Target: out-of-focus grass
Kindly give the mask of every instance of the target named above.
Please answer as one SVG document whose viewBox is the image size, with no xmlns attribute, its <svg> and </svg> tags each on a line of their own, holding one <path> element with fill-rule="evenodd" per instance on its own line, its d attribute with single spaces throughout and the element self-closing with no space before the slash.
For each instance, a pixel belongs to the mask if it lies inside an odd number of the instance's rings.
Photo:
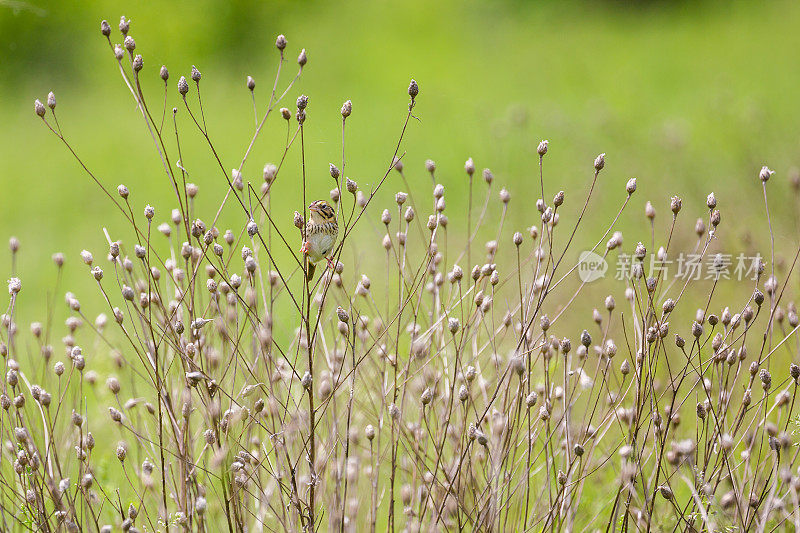
<svg viewBox="0 0 800 533">
<path fill-rule="evenodd" d="M 99 31 L 99 19 L 108 18 L 114 28 L 122 12 L 133 20 L 132 32 L 145 59 L 144 77 L 151 79 L 150 105 L 161 99 L 157 70 L 163 62 L 170 68 L 169 105 L 178 105 L 175 82 L 195 64 L 202 70 L 204 97 L 211 134 L 227 167 L 236 166 L 253 129 L 252 108 L 243 78 L 250 73 L 257 79 L 259 101 L 264 103 L 277 56 L 272 42 L 279 31 L 288 35 L 290 66 L 302 45 L 311 59 L 300 83 L 286 100 L 290 105 L 301 91 L 310 96 L 306 159 L 320 197 L 328 194 L 327 162 L 340 160 L 339 105 L 352 98 L 355 111 L 349 122 L 347 174 L 364 186 L 374 182 L 387 161 L 400 128 L 408 79 L 415 76 L 421 87 L 417 116 L 405 140 L 406 166 L 421 174 L 425 157 L 438 161 L 437 179 L 447 186 L 450 210 L 464 206 L 462 160 L 471 155 L 479 167 L 489 166 L 518 201 L 527 201 L 536 182 L 535 145 L 543 137 L 552 141 L 547 161 L 551 192 L 586 181 L 594 154 L 607 151 L 608 165 L 592 218 L 618 204 L 617 198 L 628 176 L 639 176 L 640 199 L 649 198 L 666 213 L 666 195 L 682 192 L 687 207 L 701 207 L 706 193 L 716 189 L 725 222 L 747 218 L 748 207 L 758 211 L 756 173 L 762 163 L 779 171 L 770 187 L 781 194 L 789 190 L 786 170 L 796 162 L 800 105 L 793 92 L 800 83 L 792 52 L 800 46 L 797 28 L 800 7 L 789 2 L 643 6 L 635 9 L 620 3 L 403 2 L 396 4 L 355 1 L 336 6 L 312 2 L 241 8 L 183 2 L 170 6 L 121 6 L 95 4 L 68 11 L 56 3 L 41 6 L 42 12 L 0 6 L 4 61 L 0 129 L 0 229 L 21 238 L 26 285 L 44 283 L 42 266 L 53 250 L 62 250 L 74 259 L 82 247 L 105 250 L 99 224 L 115 225 L 111 206 L 32 113 L 32 101 L 55 89 L 61 124 L 85 161 L 110 188 L 123 181 L 131 188 L 137 212 L 150 201 L 165 218 L 172 203 L 151 142 L 116 71 L 116 65 Z M 184 159 L 210 206 L 224 189 L 223 179 L 184 121 Z M 245 176 L 257 182 L 261 164 L 278 159 L 284 127 L 275 120 L 245 169 Z M 281 176 L 288 215 L 294 209 L 298 155 L 294 152 Z M 516 209 L 512 227 L 535 223 L 535 213 Z M 387 194 L 401 187 L 389 182 Z"/>
</svg>

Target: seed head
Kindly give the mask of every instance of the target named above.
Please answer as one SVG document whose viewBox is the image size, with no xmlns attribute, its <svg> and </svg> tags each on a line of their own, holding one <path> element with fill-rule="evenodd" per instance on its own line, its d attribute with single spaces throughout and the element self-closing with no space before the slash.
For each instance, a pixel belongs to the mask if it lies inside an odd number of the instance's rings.
<svg viewBox="0 0 800 533">
<path fill-rule="evenodd" d="M 130 26 L 130 20 L 126 19 L 127 18 L 123 15 L 120 20 L 119 27 L 120 32 L 124 35 L 125 35 L 129 32 Z"/>
<path fill-rule="evenodd" d="M 143 58 L 141 54 L 137 54 L 134 58 L 132 63 L 132 67 L 133 71 L 137 73 L 141 71 L 143 67 Z"/>
<path fill-rule="evenodd" d="M 677 196 L 672 196 L 671 201 L 670 208 L 674 215 L 677 215 L 680 211 L 682 206 L 682 202 L 681 198 Z"/>
<path fill-rule="evenodd" d="M 375 438 L 375 431 L 374 427 L 370 424 L 368 424 L 365 428 L 365 435 L 368 440 L 371 441 Z"/>
<path fill-rule="evenodd" d="M 306 50 L 302 49 L 299 55 L 297 60 L 298 64 L 301 68 L 305 66 L 307 62 L 307 57 Z"/>
<path fill-rule="evenodd" d="M 772 384 L 772 380 L 770 372 L 767 369 L 763 368 L 759 370 L 759 377 L 762 383 L 762 387 L 764 391 L 768 391 Z"/>
<path fill-rule="evenodd" d="M 163 64 L 160 69 L 160 77 L 165 83 L 168 81 L 169 77 L 169 73 L 167 67 Z"/>
<path fill-rule="evenodd" d="M 46 113 L 46 109 L 44 105 L 40 100 L 36 99 L 35 101 L 34 108 L 36 114 L 40 117 L 44 117 Z"/>
<path fill-rule="evenodd" d="M 419 93 L 419 89 L 418 85 L 416 81 L 412 79 L 408 88 L 408 93 L 412 100 L 414 100 Z"/>
<path fill-rule="evenodd" d="M 508 204 L 511 198 L 511 196 L 509 192 L 504 188 L 500 190 L 499 196 L 501 201 L 506 205 Z"/>
<path fill-rule="evenodd" d="M 601 153 L 601 154 L 597 156 L 594 162 L 594 167 L 597 172 L 598 172 L 604 168 L 605 162 L 605 153 Z"/>
<path fill-rule="evenodd" d="M 628 194 L 628 195 L 632 195 L 635 191 L 637 186 L 637 183 L 636 178 L 632 178 L 630 179 L 629 179 L 626 185 L 626 190 Z"/>
<path fill-rule="evenodd" d="M 465 170 L 468 175 L 468 176 L 472 177 L 475 171 L 475 166 L 474 162 L 472 158 L 470 158 L 466 160 L 465 165 Z"/>
<path fill-rule="evenodd" d="M 246 228 L 247 233 L 250 238 L 253 238 L 258 232 L 258 226 L 256 222 L 251 218 L 249 222 L 247 223 Z"/>
<path fill-rule="evenodd" d="M 492 182 L 494 178 L 493 174 L 490 169 L 486 168 L 482 171 L 482 175 L 484 180 L 487 184 L 491 185 Z"/>
<path fill-rule="evenodd" d="M 201 79 L 201 74 L 199 70 L 193 64 L 191 71 L 191 78 L 195 83 L 199 83 Z"/>
<path fill-rule="evenodd" d="M 341 114 L 343 118 L 346 118 L 350 116 L 352 112 L 352 104 L 351 100 L 346 100 L 342 106 L 341 110 Z"/>
<path fill-rule="evenodd" d="M 285 119 L 283 120 L 289 121 L 291 118 L 291 113 L 289 109 L 284 107 L 280 109 L 281 116 Z"/>
<path fill-rule="evenodd" d="M 15 295 L 19 293 L 21 289 L 21 281 L 18 277 L 13 277 L 8 280 L 8 291 L 11 296 Z"/>
<path fill-rule="evenodd" d="M 766 183 L 774 173 L 774 171 L 770 169 L 766 166 L 763 166 L 760 171 L 759 176 L 760 180 L 764 183 Z"/>
<path fill-rule="evenodd" d="M 542 140 L 538 145 L 537 150 L 538 156 L 542 157 L 547 153 L 549 141 L 547 140 Z"/>
<path fill-rule="evenodd" d="M 185 77 L 186 76 L 181 76 L 178 82 L 178 90 L 181 95 L 185 97 L 186 94 L 188 93 L 189 89 L 188 83 Z"/>
<path fill-rule="evenodd" d="M 276 46 L 278 50 L 282 51 L 286 48 L 287 44 L 287 40 L 285 36 L 283 34 L 279 34 L 276 40 Z"/>
<path fill-rule="evenodd" d="M 124 38 L 123 44 L 124 48 L 130 53 L 131 53 L 135 50 L 136 46 L 135 40 L 130 36 L 129 35 Z"/>
<path fill-rule="evenodd" d="M 354 194 L 358 191 L 358 187 L 357 183 L 353 180 L 347 177 L 346 182 L 346 189 L 349 193 Z"/>
<path fill-rule="evenodd" d="M 105 20 L 102 20 L 101 25 L 101 32 L 103 36 L 109 37 L 111 32 L 110 24 Z"/>
<path fill-rule="evenodd" d="M 652 221 L 655 217 L 656 213 L 655 209 L 649 200 L 647 202 L 645 207 L 645 211 L 646 217 Z"/>
<path fill-rule="evenodd" d="M 695 226 L 695 233 L 700 237 L 705 233 L 706 229 L 704 222 L 702 218 L 698 218 L 696 223 Z"/>
<path fill-rule="evenodd" d="M 455 333 L 457 333 L 460 328 L 460 321 L 457 319 L 459 318 L 451 317 L 448 320 L 448 330 L 449 330 L 451 334 L 455 335 Z"/>
</svg>

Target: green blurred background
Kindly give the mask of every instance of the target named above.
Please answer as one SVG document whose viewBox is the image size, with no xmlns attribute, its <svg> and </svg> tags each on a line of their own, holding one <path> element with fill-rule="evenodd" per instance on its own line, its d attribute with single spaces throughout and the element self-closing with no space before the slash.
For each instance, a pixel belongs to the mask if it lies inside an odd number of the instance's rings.
<svg viewBox="0 0 800 533">
<path fill-rule="evenodd" d="M 132 19 L 131 32 L 146 63 L 143 73 L 151 106 L 158 108 L 164 92 L 157 72 L 163 63 L 170 69 L 169 106 L 179 105 L 175 83 L 195 65 L 203 72 L 203 94 L 210 133 L 227 168 L 237 166 L 253 130 L 252 104 L 245 83 L 246 74 L 255 77 L 260 109 L 265 105 L 278 57 L 273 43 L 278 32 L 287 35 L 290 79 L 300 47 L 308 50 L 309 64 L 284 103 L 291 108 L 300 92 L 311 96 L 305 146 L 314 196 L 328 197 L 327 164 L 341 160 L 340 104 L 352 98 L 354 110 L 347 127 L 348 174 L 366 189 L 380 177 L 392 154 L 407 104 L 406 87 L 413 76 L 422 90 L 402 149 L 411 181 L 429 188 L 423 162 L 429 157 L 437 161 L 437 180 L 447 186 L 448 211 L 454 219 L 466 200 L 465 158 L 494 171 L 497 188 L 509 187 L 514 208 L 508 231 L 539 223 L 532 201 L 539 186 L 535 149 L 540 138 L 551 140 L 546 162 L 548 198 L 559 189 L 568 190 L 568 208 L 578 209 L 596 154 L 607 152 L 607 162 L 596 201 L 589 213 L 589 230 L 609 222 L 624 197 L 624 184 L 631 175 L 640 178 L 634 206 L 622 221 L 623 229 L 641 228 L 644 200 L 651 199 L 661 214 L 668 212 L 669 195 L 680 193 L 689 214 L 684 221 L 687 233 L 704 210 L 705 194 L 715 190 L 728 233 L 766 235 L 758 172 L 763 163 L 778 171 L 770 183 L 778 243 L 795 235 L 796 205 L 788 177 L 800 159 L 800 67 L 800 4 L 793 2 L 563 2 L 473 1 L 222 2 L 200 1 L 122 3 L 0 0 L 0 234 L 22 239 L 19 267 L 29 291 L 52 286 L 51 252 L 63 251 L 74 268 L 67 271 L 68 286 L 86 273 L 76 266 L 79 250 L 88 248 L 101 258 L 107 249 L 101 227 L 122 228 L 119 215 L 33 112 L 33 101 L 56 91 L 60 123 L 77 152 L 109 189 L 127 183 L 137 215 L 147 202 L 156 206 L 159 221 L 165 220 L 174 203 L 150 139 L 99 29 L 100 19 L 110 20 L 114 42 L 122 41 L 116 29 L 120 14 Z M 201 189 L 200 208 L 214 210 L 226 185 L 197 133 L 183 120 L 184 163 Z M 286 129 L 281 120 L 271 120 L 244 170 L 245 178 L 259 184 L 262 164 L 280 159 Z M 280 178 L 278 217 L 288 221 L 298 202 L 298 151 L 293 151 Z M 225 223 L 242 225 L 241 212 L 233 208 L 224 214 Z M 403 187 L 395 174 L 385 189 L 385 199 Z"/>
</svg>

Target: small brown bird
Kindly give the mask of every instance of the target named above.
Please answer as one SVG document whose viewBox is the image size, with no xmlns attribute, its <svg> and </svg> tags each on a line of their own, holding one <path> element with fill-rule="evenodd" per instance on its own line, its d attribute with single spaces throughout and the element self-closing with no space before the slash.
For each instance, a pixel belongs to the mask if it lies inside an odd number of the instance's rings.
<svg viewBox="0 0 800 533">
<path fill-rule="evenodd" d="M 315 269 L 315 263 L 326 257 L 329 267 L 333 263 L 327 255 L 332 251 L 338 236 L 338 224 L 334 208 L 327 202 L 323 200 L 313 201 L 309 206 L 310 218 L 305 227 L 305 237 L 300 251 L 305 257 L 306 270 L 308 279 L 312 280 Z"/>
</svg>

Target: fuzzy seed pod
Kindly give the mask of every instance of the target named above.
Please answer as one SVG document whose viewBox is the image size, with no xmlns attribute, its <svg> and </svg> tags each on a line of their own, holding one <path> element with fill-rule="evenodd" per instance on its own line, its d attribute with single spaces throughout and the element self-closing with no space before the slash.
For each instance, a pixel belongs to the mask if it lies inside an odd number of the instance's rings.
<svg viewBox="0 0 800 533">
<path fill-rule="evenodd" d="M 184 76 L 179 77 L 178 86 L 178 90 L 180 95 L 184 97 L 185 97 L 189 90 L 188 82 Z"/>
<path fill-rule="evenodd" d="M 598 172 L 604 168 L 605 162 L 605 153 L 600 153 L 596 158 L 594 162 L 594 167 L 597 172 Z"/>
<path fill-rule="evenodd" d="M 419 87 L 416 81 L 412 79 L 409 85 L 408 89 L 408 93 L 412 100 L 414 100 L 419 93 Z"/>
<path fill-rule="evenodd" d="M 682 200 L 681 198 L 677 196 L 673 196 L 671 200 L 670 207 L 671 210 L 675 216 L 680 212 L 682 205 Z"/>
</svg>

